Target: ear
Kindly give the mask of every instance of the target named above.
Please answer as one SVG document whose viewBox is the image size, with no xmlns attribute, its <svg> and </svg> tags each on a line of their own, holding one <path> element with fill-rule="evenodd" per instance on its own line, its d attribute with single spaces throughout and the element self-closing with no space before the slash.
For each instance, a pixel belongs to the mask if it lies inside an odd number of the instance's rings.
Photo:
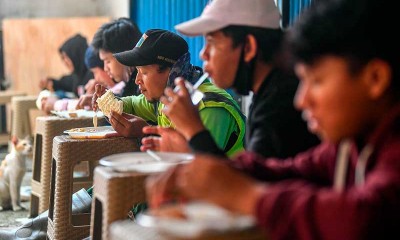
<svg viewBox="0 0 400 240">
<path fill-rule="evenodd" d="M 365 82 L 367 85 L 368 93 L 372 99 L 376 99 L 383 96 L 390 86 L 392 79 L 392 71 L 390 65 L 386 62 L 382 60 L 377 59 L 370 61 L 367 65 L 365 69 Z"/>
<path fill-rule="evenodd" d="M 17 136 L 12 136 L 12 137 L 11 141 L 14 146 L 16 146 L 18 142 L 18 140 Z"/>
<path fill-rule="evenodd" d="M 246 41 L 244 49 L 244 58 L 245 62 L 249 62 L 257 55 L 257 51 L 258 47 L 257 42 L 254 36 L 250 34 L 249 33 L 246 37 Z"/>
</svg>

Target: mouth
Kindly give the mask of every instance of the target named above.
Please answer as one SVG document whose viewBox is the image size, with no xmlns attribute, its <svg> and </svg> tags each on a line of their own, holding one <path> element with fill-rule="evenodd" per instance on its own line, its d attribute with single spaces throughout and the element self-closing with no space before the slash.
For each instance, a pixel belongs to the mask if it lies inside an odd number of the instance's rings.
<svg viewBox="0 0 400 240">
<path fill-rule="evenodd" d="M 140 93 L 143 94 L 146 92 L 148 91 L 144 89 L 141 89 L 139 86 Z"/>
<path fill-rule="evenodd" d="M 306 110 L 305 109 L 302 113 L 302 117 L 307 123 L 308 129 L 312 132 L 314 133 L 317 132 L 320 127 L 318 120 L 314 117 L 310 111 Z"/>
</svg>

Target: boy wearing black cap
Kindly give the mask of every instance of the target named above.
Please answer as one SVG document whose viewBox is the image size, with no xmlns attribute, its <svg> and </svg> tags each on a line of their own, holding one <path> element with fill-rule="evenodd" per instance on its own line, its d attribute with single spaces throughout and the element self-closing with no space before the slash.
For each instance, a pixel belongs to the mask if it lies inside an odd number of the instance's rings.
<svg viewBox="0 0 400 240">
<path fill-rule="evenodd" d="M 188 46 L 185 40 L 176 34 L 169 31 L 158 29 L 153 29 L 147 31 L 132 50 L 114 54 L 114 57 L 121 63 L 127 66 L 136 66 L 138 71 L 135 82 L 139 87 L 141 95 L 122 98 L 123 104 L 123 114 L 111 113 L 110 121 L 116 131 L 127 137 L 139 137 L 143 136 L 142 127 L 146 125 L 143 121 L 149 121 L 156 122 L 158 126 L 167 127 L 174 127 L 170 121 L 163 112 L 164 105 L 159 102 L 167 86 L 174 87 L 174 81 L 176 77 L 183 77 L 191 83 L 195 83 L 202 74 L 202 69 L 190 64 L 190 55 L 188 51 Z M 199 90 L 205 93 L 205 97 L 199 104 L 198 110 L 203 123 L 210 132 L 219 147 L 229 156 L 243 150 L 243 140 L 245 133 L 245 118 L 239 109 L 238 105 L 229 94 L 225 91 L 216 87 L 207 80 L 207 81 L 200 85 Z M 176 148 L 169 151 L 190 151 L 184 139 L 183 141 L 184 145 L 173 146 Z M 99 87 L 96 92 L 98 98 L 105 92 L 104 88 Z"/>
</svg>

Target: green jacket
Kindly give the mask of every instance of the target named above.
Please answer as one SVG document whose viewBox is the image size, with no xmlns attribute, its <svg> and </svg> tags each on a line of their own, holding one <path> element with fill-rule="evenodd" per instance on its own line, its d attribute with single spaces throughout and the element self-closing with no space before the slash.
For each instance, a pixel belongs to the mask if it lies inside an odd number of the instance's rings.
<svg viewBox="0 0 400 240">
<path fill-rule="evenodd" d="M 206 94 L 205 96 L 199 104 L 199 113 L 202 121 L 205 126 L 210 132 L 217 144 L 228 156 L 232 156 L 244 149 L 245 129 L 245 124 L 246 120 L 235 100 L 224 90 L 218 88 L 208 81 L 199 86 L 199 90 Z M 136 115 L 147 121 L 156 122 L 159 126 L 166 127 L 174 127 L 179 129 L 179 126 L 173 126 L 170 120 L 162 112 L 164 105 L 151 103 L 147 101 L 143 94 L 136 96 L 130 96 L 121 98 L 123 102 L 123 112 Z"/>
</svg>

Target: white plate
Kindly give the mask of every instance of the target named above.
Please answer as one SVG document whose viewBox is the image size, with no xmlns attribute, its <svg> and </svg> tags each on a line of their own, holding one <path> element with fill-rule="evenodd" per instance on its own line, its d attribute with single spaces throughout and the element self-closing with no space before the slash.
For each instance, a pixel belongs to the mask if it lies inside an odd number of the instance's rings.
<svg viewBox="0 0 400 240">
<path fill-rule="evenodd" d="M 71 111 L 51 111 L 51 113 L 57 116 L 64 118 L 93 118 L 96 114 L 98 118 L 103 117 L 104 117 L 104 114 L 100 111 L 97 112 L 81 109 L 77 110 Z"/>
<path fill-rule="evenodd" d="M 102 126 L 97 128 L 93 127 L 75 128 L 69 130 L 65 130 L 64 133 L 68 134 L 73 138 L 106 138 L 108 134 L 109 135 L 115 135 L 118 133 L 111 127 L 113 126 Z"/>
<path fill-rule="evenodd" d="M 202 202 L 193 202 L 186 204 L 165 206 L 163 210 L 170 210 L 175 207 L 174 211 L 179 209 L 185 218 L 184 219 L 175 217 L 161 216 L 156 216 L 152 210 L 139 214 L 137 218 L 137 224 L 147 227 L 154 227 L 161 233 L 180 238 L 192 238 L 230 231 L 240 231 L 254 227 L 256 223 L 255 218 L 251 216 L 234 214 L 220 207 L 213 204 Z"/>
<path fill-rule="evenodd" d="M 117 171 L 126 172 L 134 171 L 139 172 L 146 173 L 161 172 L 166 170 L 170 167 L 176 165 L 180 163 L 186 163 L 193 159 L 194 155 L 185 153 L 161 152 L 155 152 L 162 160 L 158 161 L 145 152 L 133 152 L 131 153 L 124 153 L 111 155 L 101 159 L 99 162 L 101 165 L 111 167 Z"/>
</svg>

